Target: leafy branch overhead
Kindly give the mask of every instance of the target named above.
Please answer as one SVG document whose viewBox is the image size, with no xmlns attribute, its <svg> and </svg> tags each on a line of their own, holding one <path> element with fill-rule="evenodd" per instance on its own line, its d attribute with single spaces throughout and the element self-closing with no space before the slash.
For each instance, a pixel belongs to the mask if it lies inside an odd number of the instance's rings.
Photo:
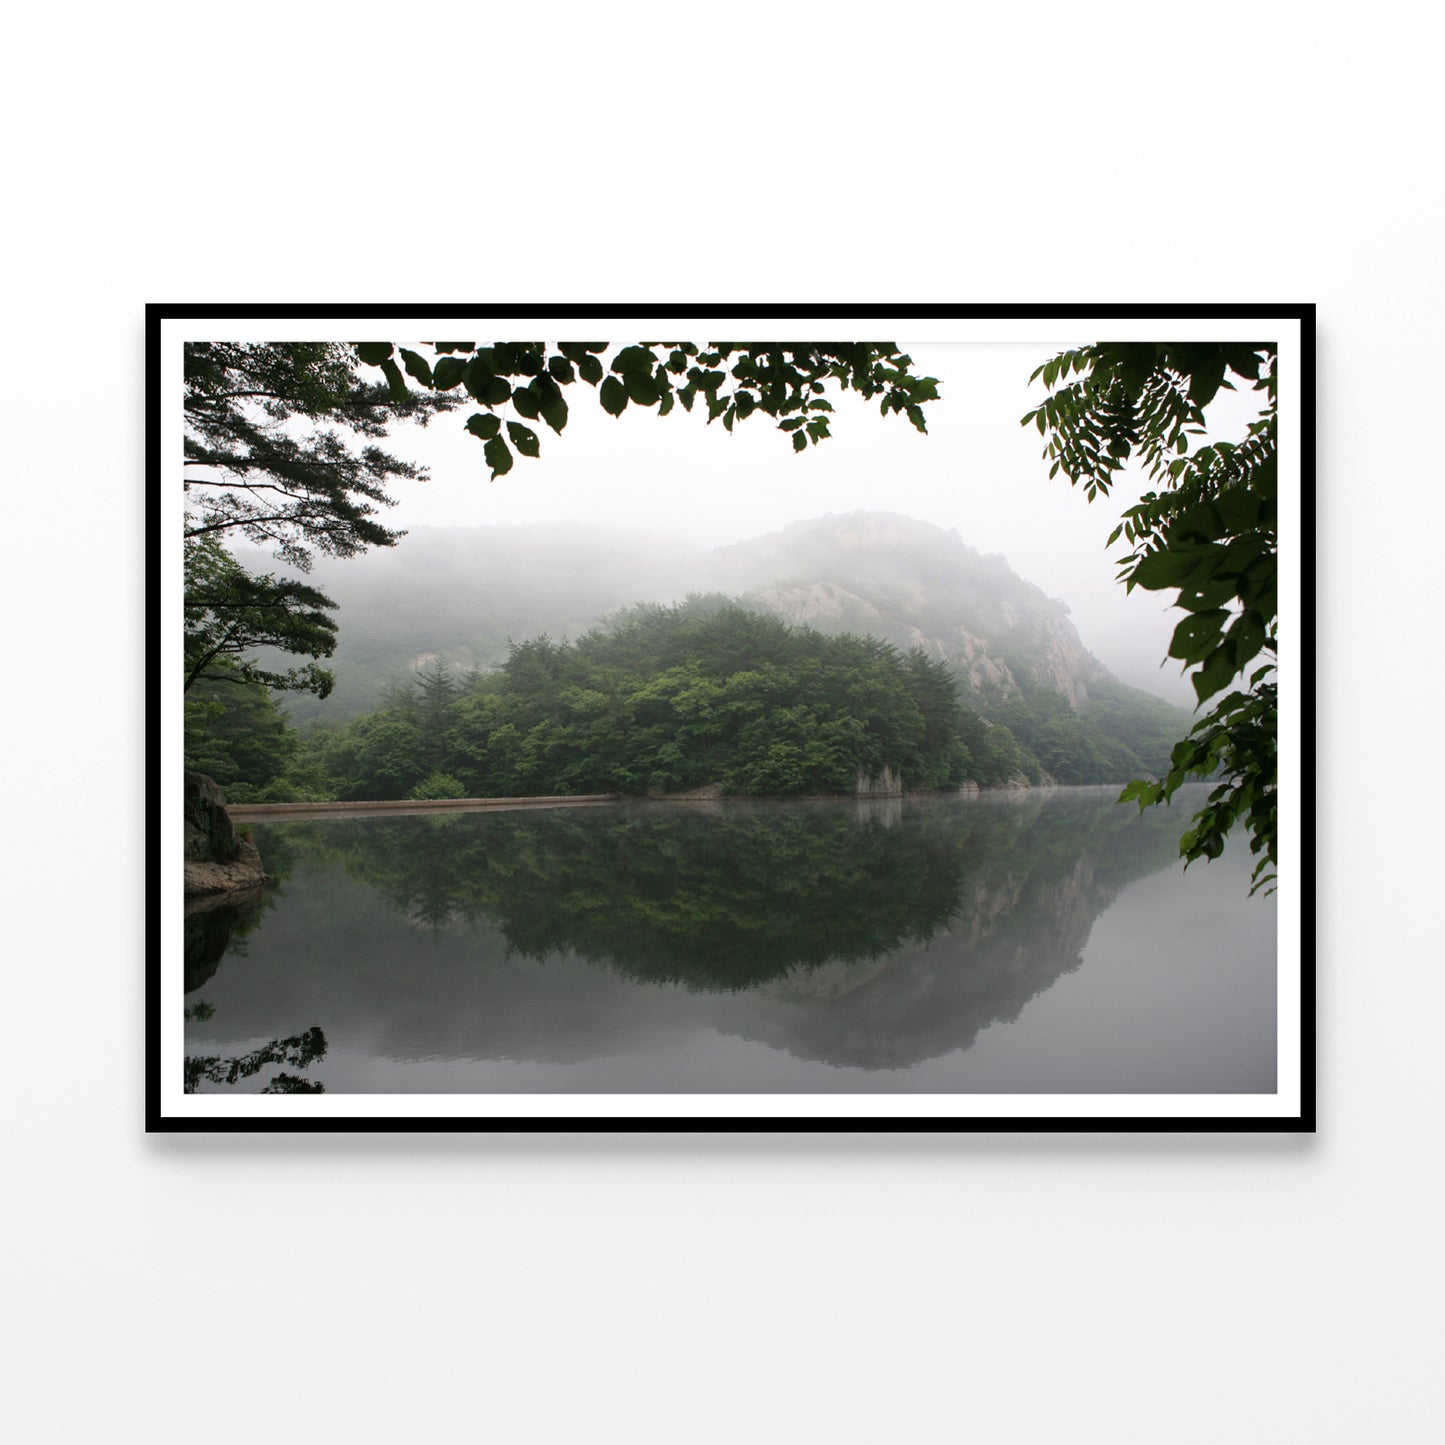
<svg viewBox="0 0 1445 1445">
<path fill-rule="evenodd" d="M 1180 844 L 1186 859 L 1220 856 L 1226 835 L 1239 819 L 1245 820 L 1256 855 L 1255 889 L 1271 881 L 1276 856 L 1277 706 L 1274 680 L 1278 622 L 1277 352 L 1272 343 L 1113 343 L 1062 352 L 1033 372 L 1051 390 L 1044 402 L 1021 419 L 1046 438 L 1044 457 L 1092 500 L 1108 493 L 1122 467 L 1137 457 L 1158 487 L 1124 512 L 1107 545 L 1124 540 L 1130 550 L 1117 560 L 1126 588 L 1177 592 L 1175 604 L 1186 614 L 1175 628 L 1168 654 L 1189 669 L 1200 706 L 1223 693 L 1248 669 L 1248 684 L 1230 690 L 1174 749 L 1166 778 L 1132 782 L 1122 795 L 1145 806 L 1168 800 L 1186 779 L 1223 776 Z M 1205 441 L 1205 409 L 1222 389 L 1235 390 L 1237 381 L 1262 394 L 1261 410 L 1239 443 Z"/>
<path fill-rule="evenodd" d="M 263 681 L 278 689 L 305 689 L 324 696 L 332 675 L 315 664 L 335 649 L 330 600 L 299 582 L 246 576 L 226 549 L 234 539 L 273 549 L 278 559 L 306 573 L 317 553 L 348 558 L 402 536 L 380 520 L 393 481 L 424 479 L 426 471 L 381 447 L 400 420 L 425 425 L 435 415 L 474 405 L 465 428 L 479 439 L 493 478 L 510 472 L 517 456 L 539 457 L 542 426 L 560 434 L 568 421 L 568 390 L 585 382 L 612 416 L 634 406 L 665 414 L 678 403 L 731 427 L 756 412 L 772 416 L 799 452 L 830 434 L 830 389 L 856 391 L 925 430 L 924 404 L 938 398 L 936 381 L 911 374 L 911 360 L 887 344 L 808 345 L 791 343 L 624 345 L 609 359 L 612 343 L 433 343 L 422 352 L 392 344 L 194 342 L 185 346 L 184 377 L 188 689 L 203 677 Z M 246 655 L 260 645 L 312 657 L 312 665 L 282 673 L 263 673 Z"/>
<path fill-rule="evenodd" d="M 799 453 L 830 435 L 830 385 L 879 402 L 881 414 L 901 412 L 919 432 L 927 431 L 923 405 L 938 399 L 937 380 L 911 374 L 912 361 L 891 343 L 810 344 L 790 343 L 643 343 L 624 346 L 604 365 L 611 342 L 509 342 L 480 346 L 470 342 L 430 342 L 431 358 L 388 342 L 362 342 L 355 347 L 361 363 L 381 369 L 394 404 L 407 405 L 413 382 L 442 398 L 470 399 L 487 410 L 472 412 L 465 428 L 480 440 L 493 479 L 512 470 L 515 453 L 532 458 L 540 454 L 539 433 L 523 423 L 539 421 L 559 435 L 569 420 L 567 389 L 580 382 L 594 388 L 603 410 L 618 417 L 631 406 L 649 409 L 664 417 L 679 403 L 685 411 L 706 410 L 708 424 L 719 419 L 727 431 L 757 412 L 773 418 Z M 522 421 L 503 420 L 495 410 L 508 406 Z"/>
</svg>

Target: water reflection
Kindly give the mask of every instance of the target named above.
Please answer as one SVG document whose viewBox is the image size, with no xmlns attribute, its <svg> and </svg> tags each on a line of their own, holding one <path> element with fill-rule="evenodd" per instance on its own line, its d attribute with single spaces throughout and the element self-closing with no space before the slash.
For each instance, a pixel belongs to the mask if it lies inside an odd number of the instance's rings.
<svg viewBox="0 0 1445 1445">
<path fill-rule="evenodd" d="M 266 909 L 275 902 L 275 886 L 259 887 L 246 891 L 189 897 L 186 901 L 183 935 L 183 973 L 185 993 L 190 996 L 212 979 L 225 955 L 244 956 L 247 936 L 258 926 Z M 203 1083 L 228 1087 L 251 1079 L 272 1065 L 284 1064 L 301 1071 L 326 1055 L 327 1043 L 321 1028 L 313 1026 L 300 1035 L 274 1039 L 238 1058 L 186 1054 L 183 1062 L 185 1094 L 200 1092 Z M 266 1093 L 324 1093 L 323 1083 L 281 1070 L 260 1089 Z M 198 998 L 184 1009 L 187 1023 L 205 1026 L 215 1017 L 215 1005 Z"/>
<path fill-rule="evenodd" d="M 1060 794 L 834 804 L 633 805 L 581 810 L 290 822 L 257 829 L 268 869 L 288 876 L 248 951 L 205 985 L 216 1015 L 188 1022 L 188 1042 L 246 1039 L 291 1043 L 318 1017 L 353 1059 L 545 1061 L 560 1065 L 627 1055 L 643 1061 L 630 1088 L 749 1090 L 749 1079 L 720 1075 L 678 1085 L 678 1068 L 647 1075 L 645 1056 L 689 1051 L 701 1033 L 751 1040 L 827 1066 L 894 1071 L 966 1046 L 989 1024 L 1014 1019 L 1028 1002 L 1076 967 L 1094 921 L 1125 884 L 1176 860 L 1179 814 L 1114 807 L 1111 793 L 1080 790 Z M 389 1072 L 385 1089 L 413 1087 Z"/>
</svg>

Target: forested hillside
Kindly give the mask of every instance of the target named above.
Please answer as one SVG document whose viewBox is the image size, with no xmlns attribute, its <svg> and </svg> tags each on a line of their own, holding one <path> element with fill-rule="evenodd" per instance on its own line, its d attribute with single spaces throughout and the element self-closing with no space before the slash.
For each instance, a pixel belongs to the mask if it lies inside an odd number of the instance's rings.
<svg viewBox="0 0 1445 1445">
<path fill-rule="evenodd" d="M 414 685 L 391 690 L 380 708 L 337 731 L 314 726 L 290 746 L 274 732 L 276 768 L 270 777 L 224 778 L 233 801 L 312 796 L 367 800 L 614 792 L 632 795 L 710 788 L 732 796 L 841 795 L 888 773 L 918 790 L 956 787 L 982 771 L 987 782 L 1004 782 L 1021 764 L 1005 733 L 960 710 L 950 673 L 917 650 L 906 656 L 871 638 L 824 636 L 715 597 L 697 597 L 680 606 L 640 608 L 568 645 L 542 637 L 515 646 L 500 670 L 456 678 L 439 658 L 425 666 Z M 196 750 L 195 763 L 219 761 Z"/>
<path fill-rule="evenodd" d="M 1183 711 L 1118 682 L 1085 649 L 1063 607 L 995 558 L 973 552 L 954 533 L 885 513 L 825 518 L 712 552 L 588 529 L 486 529 L 419 532 L 394 551 L 317 568 L 318 581 L 341 605 L 333 697 L 288 699 L 283 713 L 258 685 L 215 690 L 189 704 L 188 760 L 220 781 L 233 801 L 665 791 L 715 785 L 736 795 L 848 791 L 858 770 L 900 769 L 909 788 L 1016 783 L 1117 783 L 1166 768 L 1169 746 L 1188 725 Z"/>
</svg>

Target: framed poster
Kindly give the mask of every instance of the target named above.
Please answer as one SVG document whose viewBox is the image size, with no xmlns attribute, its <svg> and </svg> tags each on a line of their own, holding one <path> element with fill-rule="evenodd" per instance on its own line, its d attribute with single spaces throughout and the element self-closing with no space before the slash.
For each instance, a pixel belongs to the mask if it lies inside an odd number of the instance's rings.
<svg viewBox="0 0 1445 1445">
<path fill-rule="evenodd" d="M 1313 1130 L 1312 737 L 1312 306 L 154 307 L 148 313 L 152 717 L 162 756 L 153 805 L 146 1123 L 149 1130 Z"/>
</svg>

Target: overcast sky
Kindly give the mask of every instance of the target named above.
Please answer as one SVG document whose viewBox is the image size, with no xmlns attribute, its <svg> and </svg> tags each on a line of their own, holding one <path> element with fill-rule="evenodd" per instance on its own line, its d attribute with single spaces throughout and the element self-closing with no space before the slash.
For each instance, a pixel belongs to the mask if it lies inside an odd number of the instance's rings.
<svg viewBox="0 0 1445 1445">
<path fill-rule="evenodd" d="M 1064 335 L 1054 344 L 898 344 L 913 357 L 916 370 L 939 378 L 940 400 L 925 406 L 930 434 L 921 436 L 901 415 L 884 416 L 851 394 L 831 395 L 837 409 L 832 438 L 798 455 L 770 419 L 758 412 L 731 434 L 678 407 L 668 418 L 631 408 L 618 419 L 603 413 L 591 388 L 580 382 L 569 390 L 570 421 L 560 438 L 536 421 L 542 444 L 539 459 L 518 458 L 511 473 L 490 483 L 480 442 L 462 431 L 466 411 L 397 432 L 396 451 L 430 468 L 426 484 L 397 484 L 398 505 L 384 520 L 399 527 L 516 525 L 569 521 L 648 531 L 710 545 L 741 540 L 807 518 L 862 509 L 894 511 L 950 529 L 981 552 L 1002 554 L 1017 572 L 1069 606 L 1086 647 L 1125 680 L 1192 707 L 1192 689 L 1172 662 L 1160 670 L 1175 620 L 1156 596 L 1119 587 L 1105 541 L 1123 509 L 1146 487 L 1134 471 L 1110 498 L 1090 503 L 1061 477 L 1050 480 L 1039 434 L 1019 421 L 1034 402 L 1028 374 L 1053 351 L 1090 339 Z M 1209 416 L 1222 435 L 1236 434 L 1257 411 L 1257 397 L 1221 393 Z"/>
</svg>

